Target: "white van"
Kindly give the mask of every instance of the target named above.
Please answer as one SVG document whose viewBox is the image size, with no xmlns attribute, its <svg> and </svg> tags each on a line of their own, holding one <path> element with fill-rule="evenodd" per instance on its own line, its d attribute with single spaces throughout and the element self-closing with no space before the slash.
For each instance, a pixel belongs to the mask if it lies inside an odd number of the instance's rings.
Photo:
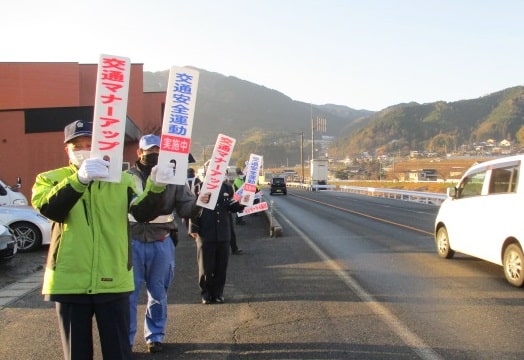
<svg viewBox="0 0 524 360">
<path fill-rule="evenodd" d="M 24 194 L 18 191 L 21 186 L 21 179 L 18 177 L 15 185 L 11 186 L 6 185 L 0 178 L 0 205 L 21 205 L 26 206 L 28 205 L 28 201 Z"/>
<path fill-rule="evenodd" d="M 456 251 L 503 266 L 505 278 L 513 286 L 520 287 L 524 286 L 524 257 L 523 253 L 524 231 L 524 176 L 520 176 L 523 170 L 524 154 L 487 161 L 477 164 L 468 169 L 456 187 L 447 188 L 448 198 L 441 204 L 435 223 L 435 239 L 438 255 L 444 258 L 451 258 Z"/>
</svg>

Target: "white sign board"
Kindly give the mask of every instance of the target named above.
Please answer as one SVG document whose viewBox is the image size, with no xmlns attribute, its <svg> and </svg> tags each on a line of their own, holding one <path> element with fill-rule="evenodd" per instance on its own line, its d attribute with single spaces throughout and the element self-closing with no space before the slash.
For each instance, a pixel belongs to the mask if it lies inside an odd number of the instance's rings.
<svg viewBox="0 0 524 360">
<path fill-rule="evenodd" d="M 170 184 L 177 184 L 182 185 L 186 183 L 188 163 L 188 159 L 191 141 L 191 136 L 197 93 L 199 76 L 199 72 L 195 70 L 179 67 L 171 67 L 170 72 L 167 91 L 162 129 L 160 149 L 158 161 L 158 165 L 166 167 L 170 165 L 175 167 L 173 172 L 162 172 L 159 176 L 159 181 Z"/>
<path fill-rule="evenodd" d="M 240 212 L 237 213 L 237 216 L 240 217 L 244 216 L 263 211 L 268 210 L 268 206 L 267 202 L 260 202 L 260 203 L 252 205 L 253 206 L 246 207 Z"/>
<path fill-rule="evenodd" d="M 110 162 L 109 169 L 109 177 L 101 180 L 111 182 L 120 182 L 121 179 L 125 133 L 129 84 L 131 64 L 129 58 L 103 54 L 101 54 L 98 66 L 94 109 L 93 130 L 91 150 L 91 157 L 102 158 Z"/>
<path fill-rule="evenodd" d="M 206 170 L 204 181 L 201 188 L 200 195 L 210 193 L 210 198 L 207 204 L 202 202 L 198 199 L 196 204 L 199 206 L 210 209 L 214 209 L 218 198 L 223 181 L 226 179 L 226 173 L 236 140 L 223 134 L 219 134 L 208 166 Z"/>
<path fill-rule="evenodd" d="M 255 195 L 257 188 L 258 178 L 261 166 L 263 161 L 263 157 L 255 154 L 251 154 L 247 165 L 245 169 L 244 168 L 245 181 L 242 188 L 242 195 L 241 193 L 240 203 L 248 207 L 253 205 Z"/>
</svg>

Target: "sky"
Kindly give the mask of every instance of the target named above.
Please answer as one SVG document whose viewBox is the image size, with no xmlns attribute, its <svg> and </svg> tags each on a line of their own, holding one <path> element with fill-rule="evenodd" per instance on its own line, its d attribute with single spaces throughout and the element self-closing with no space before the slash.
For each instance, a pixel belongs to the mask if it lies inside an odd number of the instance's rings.
<svg viewBox="0 0 524 360">
<path fill-rule="evenodd" d="M 516 0 L 241 0 L 74 0 L 15 0 L 2 3 L 0 27 L 0 62 L 60 62 L 97 63 L 101 53 L 129 57 L 132 63 L 144 63 L 144 71 L 162 71 L 174 66 L 191 66 L 241 79 L 276 90 L 298 101 L 319 105 L 328 103 L 375 111 L 397 104 L 411 102 L 424 103 L 472 99 L 524 83 L 524 1 Z"/>
</svg>

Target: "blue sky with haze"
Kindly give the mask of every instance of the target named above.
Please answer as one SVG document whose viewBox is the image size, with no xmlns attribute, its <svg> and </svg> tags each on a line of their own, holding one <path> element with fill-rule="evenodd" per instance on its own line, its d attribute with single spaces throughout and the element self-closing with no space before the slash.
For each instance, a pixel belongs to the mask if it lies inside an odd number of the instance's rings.
<svg viewBox="0 0 524 360">
<path fill-rule="evenodd" d="M 160 71 L 175 66 L 190 65 L 210 71 L 237 77 L 281 92 L 295 100 L 316 104 L 333 103 L 359 109 L 378 110 L 403 102 L 453 101 L 476 98 L 505 88 L 524 84 L 524 47 L 521 42 L 524 31 L 524 1 L 510 0 L 486 1 L 454 0 L 401 0 L 397 1 L 375 0 L 263 0 L 182 1 L 178 0 L 81 0 L 73 1 L 51 0 L 17 0 L 3 3 L 0 27 L 3 46 L 0 56 L 0 62 L 64 62 L 97 63 L 101 53 L 131 57 L 132 63 L 143 63 L 145 71 Z"/>
</svg>

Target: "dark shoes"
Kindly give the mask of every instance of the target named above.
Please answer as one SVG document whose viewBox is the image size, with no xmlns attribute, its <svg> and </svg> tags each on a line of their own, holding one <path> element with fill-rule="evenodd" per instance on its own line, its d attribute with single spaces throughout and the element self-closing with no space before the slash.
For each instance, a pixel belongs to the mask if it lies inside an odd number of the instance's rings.
<svg viewBox="0 0 524 360">
<path fill-rule="evenodd" d="M 220 297 L 209 298 L 203 297 L 202 300 L 202 304 L 212 304 L 214 303 L 219 304 L 223 304 L 225 300 L 223 296 L 218 296 Z"/>
<path fill-rule="evenodd" d="M 232 253 L 232 254 L 237 255 L 239 255 L 243 253 L 243 250 L 239 249 L 235 249 L 237 250 L 233 250 Z"/>
<path fill-rule="evenodd" d="M 212 300 L 210 298 L 204 297 L 202 299 L 202 304 L 211 304 L 212 302 Z"/>
<path fill-rule="evenodd" d="M 148 352 L 153 353 L 161 352 L 163 349 L 163 344 L 160 342 L 151 342 L 147 343 Z"/>
</svg>

